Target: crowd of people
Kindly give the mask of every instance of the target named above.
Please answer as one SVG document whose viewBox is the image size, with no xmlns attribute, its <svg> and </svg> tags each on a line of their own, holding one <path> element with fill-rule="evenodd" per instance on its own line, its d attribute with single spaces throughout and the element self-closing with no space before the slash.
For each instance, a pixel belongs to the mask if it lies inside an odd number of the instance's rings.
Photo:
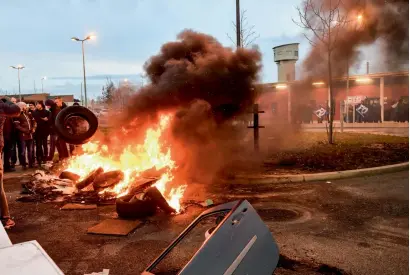
<svg viewBox="0 0 410 275">
<path fill-rule="evenodd" d="M 74 150 L 74 146 L 68 145 L 64 140 L 60 138 L 55 130 L 55 120 L 60 111 L 67 106 L 59 96 L 53 100 L 49 99 L 44 102 L 40 101 L 36 102 L 17 102 L 16 98 L 1 98 L 0 103 L 0 132 L 0 149 L 3 159 L 3 171 L 0 165 L 0 220 L 5 229 L 13 227 L 15 223 L 10 216 L 7 199 L 4 189 L 3 180 L 3 172 L 10 172 L 14 171 L 18 160 L 23 169 L 32 168 L 36 166 L 40 166 L 45 162 L 54 159 L 54 154 L 56 150 L 58 151 L 59 161 L 66 159 Z M 75 105 L 80 105 L 76 102 Z"/>
<path fill-rule="evenodd" d="M 53 161 L 56 149 L 60 160 L 66 159 L 73 153 L 74 147 L 71 145 L 67 145 L 65 141 L 59 138 L 55 130 L 55 120 L 59 112 L 67 106 L 59 96 L 53 100 L 49 99 L 44 102 L 40 101 L 36 102 L 19 102 L 14 98 L 9 99 L 20 108 L 20 114 L 16 117 L 7 117 L 4 123 L 3 130 L 4 147 L 3 150 L 3 158 L 4 172 L 13 172 L 18 161 L 23 169 L 39 167 L 47 161 Z"/>
</svg>

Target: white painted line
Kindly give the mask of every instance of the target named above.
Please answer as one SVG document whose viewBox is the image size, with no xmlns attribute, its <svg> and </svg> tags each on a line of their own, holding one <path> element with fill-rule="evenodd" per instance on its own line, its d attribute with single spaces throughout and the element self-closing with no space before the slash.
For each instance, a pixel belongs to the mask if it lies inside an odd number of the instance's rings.
<svg viewBox="0 0 410 275">
<path fill-rule="evenodd" d="M 255 242 L 257 238 L 256 234 L 248 243 L 241 252 L 238 256 L 233 262 L 230 266 L 225 272 L 224 275 L 232 275 L 233 273 L 242 261 L 243 259 L 249 251 Z"/>
</svg>

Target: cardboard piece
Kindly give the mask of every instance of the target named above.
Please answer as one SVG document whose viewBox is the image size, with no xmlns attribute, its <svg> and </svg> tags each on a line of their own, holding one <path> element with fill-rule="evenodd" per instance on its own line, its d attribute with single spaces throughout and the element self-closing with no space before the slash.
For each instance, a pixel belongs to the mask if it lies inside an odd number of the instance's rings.
<svg viewBox="0 0 410 275">
<path fill-rule="evenodd" d="M 107 219 L 96 225 L 92 227 L 88 228 L 87 233 L 90 234 L 113 235 L 120 236 L 125 236 L 127 235 L 139 226 L 142 222 L 138 220 L 131 220 L 111 219 Z"/>
<path fill-rule="evenodd" d="M 88 204 L 83 204 L 67 203 L 69 204 L 65 204 L 61 209 L 62 210 L 90 210 L 98 208 L 96 204 L 86 205 Z"/>
</svg>

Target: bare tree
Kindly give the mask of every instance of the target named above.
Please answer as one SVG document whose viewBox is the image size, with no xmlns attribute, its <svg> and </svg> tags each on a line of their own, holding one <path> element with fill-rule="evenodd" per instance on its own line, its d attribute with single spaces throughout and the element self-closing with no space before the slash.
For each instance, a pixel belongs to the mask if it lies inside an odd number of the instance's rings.
<svg viewBox="0 0 410 275">
<path fill-rule="evenodd" d="M 341 0 L 305 0 L 303 3 L 301 8 L 297 8 L 299 17 L 298 21 L 293 20 L 298 26 L 308 31 L 309 34 L 304 33 L 305 37 L 313 47 L 320 47 L 327 56 L 327 67 L 328 73 L 327 75 L 328 87 L 329 126 L 328 137 L 329 144 L 333 144 L 333 125 L 335 105 L 334 99 L 332 79 L 332 54 L 337 47 L 340 38 L 339 35 L 346 26 L 348 22 L 348 18 L 347 13 L 343 13 Z"/>
<path fill-rule="evenodd" d="M 240 23 L 240 41 L 241 47 L 245 48 L 251 46 L 259 36 L 256 32 L 255 30 L 255 26 L 253 25 L 249 26 L 248 19 L 246 15 L 246 10 L 242 10 L 241 12 Z M 234 39 L 227 33 L 227 37 L 231 40 L 234 45 L 236 45 L 236 40 Z M 237 29 L 237 25 L 236 23 L 232 21 L 232 24 L 234 31 L 235 34 Z"/>
</svg>

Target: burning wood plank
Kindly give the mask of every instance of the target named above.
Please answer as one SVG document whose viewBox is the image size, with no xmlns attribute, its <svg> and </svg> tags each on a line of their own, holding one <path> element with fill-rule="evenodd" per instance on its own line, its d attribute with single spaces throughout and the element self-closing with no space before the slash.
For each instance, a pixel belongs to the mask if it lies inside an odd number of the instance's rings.
<svg viewBox="0 0 410 275">
<path fill-rule="evenodd" d="M 117 170 L 115 171 L 111 171 L 103 173 L 101 173 L 94 179 L 93 184 L 95 190 L 103 189 L 114 186 L 120 182 L 124 179 L 124 174 L 121 170 Z"/>
<path fill-rule="evenodd" d="M 79 190 L 83 189 L 84 188 L 93 183 L 97 176 L 104 172 L 103 168 L 99 167 L 101 168 L 99 168 L 95 170 L 91 173 L 84 179 L 76 184 L 76 188 Z"/>
<path fill-rule="evenodd" d="M 69 171 L 65 171 L 61 172 L 61 173 L 59 177 L 61 179 L 68 179 L 74 181 L 72 182 L 77 182 L 80 178 L 80 176 L 79 175 Z"/>
</svg>

